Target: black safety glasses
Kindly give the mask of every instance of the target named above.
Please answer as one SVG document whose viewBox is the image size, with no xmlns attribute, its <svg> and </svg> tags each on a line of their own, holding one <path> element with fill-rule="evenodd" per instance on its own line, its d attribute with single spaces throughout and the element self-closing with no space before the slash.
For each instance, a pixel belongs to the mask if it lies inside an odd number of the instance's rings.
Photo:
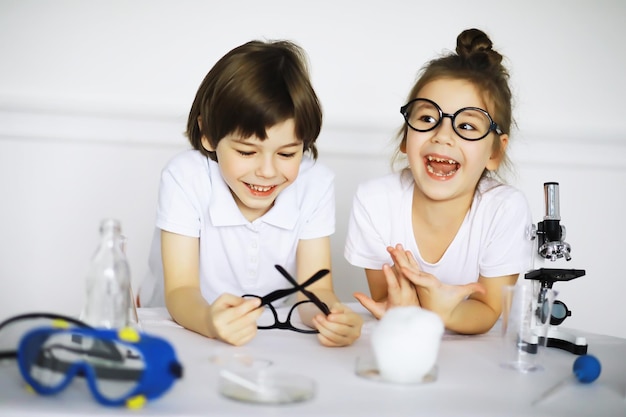
<svg viewBox="0 0 626 417">
<path fill-rule="evenodd" d="M 303 324 L 297 321 L 292 321 L 292 315 L 296 308 L 305 303 L 313 303 L 323 314 L 328 315 L 330 311 L 327 305 L 323 302 L 312 292 L 305 288 L 327 275 L 330 271 L 326 269 L 320 270 L 300 285 L 284 268 L 279 265 L 274 266 L 293 286 L 292 288 L 281 289 L 273 291 L 262 297 L 257 295 L 247 294 L 242 297 L 255 297 L 261 299 L 261 306 L 266 306 L 272 312 L 272 317 L 267 316 L 260 318 L 257 327 L 260 329 L 279 329 L 296 331 L 297 332 L 310 334 L 319 333 L 318 330 L 308 328 Z M 305 295 L 307 299 L 295 303 L 291 308 L 285 320 L 281 321 L 275 308 L 271 303 L 275 301 L 296 293 L 300 292 Z"/>
</svg>

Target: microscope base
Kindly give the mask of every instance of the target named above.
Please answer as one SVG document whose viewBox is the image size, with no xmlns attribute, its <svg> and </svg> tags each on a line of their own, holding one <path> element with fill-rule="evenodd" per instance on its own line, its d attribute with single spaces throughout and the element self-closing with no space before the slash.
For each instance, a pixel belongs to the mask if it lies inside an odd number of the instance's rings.
<svg viewBox="0 0 626 417">
<path fill-rule="evenodd" d="M 565 350 L 576 355 L 583 355 L 587 353 L 588 345 L 585 337 L 577 336 L 564 332 L 554 327 L 552 327 L 548 330 L 546 346 Z"/>
</svg>

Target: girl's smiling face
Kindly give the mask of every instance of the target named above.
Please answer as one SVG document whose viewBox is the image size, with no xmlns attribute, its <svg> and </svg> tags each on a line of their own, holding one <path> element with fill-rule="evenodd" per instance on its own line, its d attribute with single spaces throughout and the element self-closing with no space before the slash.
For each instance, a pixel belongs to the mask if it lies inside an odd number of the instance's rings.
<svg viewBox="0 0 626 417">
<path fill-rule="evenodd" d="M 303 156 L 303 142 L 295 136 L 295 125 L 293 119 L 288 119 L 267 129 L 267 138 L 263 140 L 253 137 L 243 138 L 236 134 L 230 134 L 219 141 L 216 150 L 212 148 L 208 140 L 203 137 L 202 142 L 205 149 L 216 152 L 219 168 L 225 181 L 228 185 L 239 209 L 247 220 L 253 221 L 269 211 L 280 192 L 295 181 L 298 175 L 301 161 Z"/>
<path fill-rule="evenodd" d="M 505 134 L 499 136 L 493 131 L 484 138 L 477 141 L 464 140 L 456 134 L 452 127 L 451 118 L 444 117 L 439 126 L 430 132 L 418 132 L 408 128 L 405 148 L 401 150 L 406 153 L 411 171 L 417 187 L 423 195 L 432 200 L 439 201 L 451 200 L 461 197 L 472 199 L 476 187 L 485 169 L 494 170 L 498 167 L 509 137 Z M 439 105 L 443 112 L 453 114 L 464 107 L 477 107 L 489 111 L 488 106 L 483 97 L 471 82 L 461 79 L 440 78 L 428 83 L 419 92 L 417 97 L 430 99 Z M 494 143 L 501 140 L 499 151 L 494 151 Z"/>
</svg>

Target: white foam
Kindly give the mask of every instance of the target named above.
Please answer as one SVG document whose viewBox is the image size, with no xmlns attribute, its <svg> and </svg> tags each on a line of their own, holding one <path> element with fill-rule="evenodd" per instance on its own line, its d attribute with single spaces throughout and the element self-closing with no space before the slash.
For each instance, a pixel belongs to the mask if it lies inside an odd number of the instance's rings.
<svg viewBox="0 0 626 417">
<path fill-rule="evenodd" d="M 407 306 L 393 308 L 387 311 L 373 330 L 371 340 L 373 350 L 381 376 L 388 381 L 403 383 L 409 383 L 421 381 L 435 365 L 437 358 L 440 344 L 444 331 L 443 321 L 434 313 L 419 307 Z"/>
</svg>

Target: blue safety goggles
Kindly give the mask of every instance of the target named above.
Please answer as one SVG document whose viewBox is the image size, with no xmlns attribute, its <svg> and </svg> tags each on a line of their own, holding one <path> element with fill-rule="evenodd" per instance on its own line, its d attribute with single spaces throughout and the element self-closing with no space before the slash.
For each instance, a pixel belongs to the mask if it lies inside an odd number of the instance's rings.
<svg viewBox="0 0 626 417">
<path fill-rule="evenodd" d="M 27 383 L 35 392 L 44 395 L 56 394 L 65 389 L 76 376 L 84 377 L 94 398 L 102 404 L 112 406 L 126 406 L 130 408 L 140 408 L 149 400 L 157 398 L 166 392 L 176 380 L 182 377 L 182 366 L 178 361 L 172 346 L 164 339 L 139 332 L 132 328 L 124 328 L 117 330 L 92 328 L 71 318 L 44 313 L 46 318 L 51 318 L 50 325 L 29 330 L 21 338 L 16 352 L 2 352 L 1 357 L 17 357 L 20 372 Z M 7 324 L 16 322 L 15 317 L 0 324 L 0 329 Z M 33 318 L 41 316 L 31 314 L 16 318 Z"/>
</svg>

